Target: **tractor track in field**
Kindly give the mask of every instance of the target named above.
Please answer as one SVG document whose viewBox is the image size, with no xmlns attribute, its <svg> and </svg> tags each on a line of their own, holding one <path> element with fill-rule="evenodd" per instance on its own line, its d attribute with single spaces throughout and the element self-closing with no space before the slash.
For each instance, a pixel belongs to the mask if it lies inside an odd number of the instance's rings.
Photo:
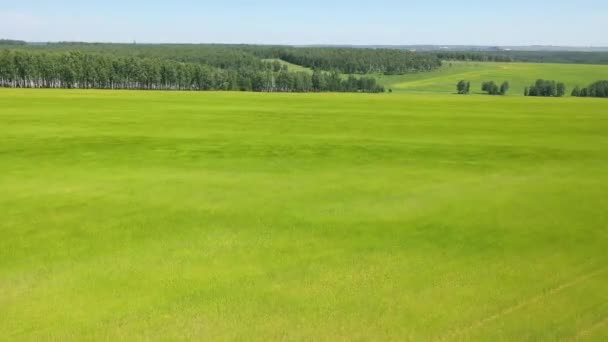
<svg viewBox="0 0 608 342">
<path fill-rule="evenodd" d="M 545 298 L 558 293 L 606 271 L 608 268 L 604 267 L 578 276 L 571 280 L 556 286 L 543 293 L 537 295 L 526 299 L 518 303 L 501 310 L 491 315 L 475 321 L 464 327 L 454 330 L 438 339 L 438 341 L 449 341 L 454 339 L 473 330 L 481 327 L 502 317 L 529 305 L 533 304 Z M 605 323 L 608 319 L 607 318 L 580 332 L 577 336 L 583 333 L 588 333 Z"/>
</svg>

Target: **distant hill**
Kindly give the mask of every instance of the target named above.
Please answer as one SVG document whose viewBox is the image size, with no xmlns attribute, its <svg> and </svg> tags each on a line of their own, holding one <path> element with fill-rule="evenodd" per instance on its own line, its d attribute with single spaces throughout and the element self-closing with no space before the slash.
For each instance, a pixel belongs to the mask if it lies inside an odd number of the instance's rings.
<svg viewBox="0 0 608 342">
<path fill-rule="evenodd" d="M 0 45 L 26 45 L 27 43 L 27 42 L 19 40 L 1 39 L 0 40 Z"/>
<path fill-rule="evenodd" d="M 506 51 L 528 51 L 551 52 L 563 52 L 567 51 L 572 52 L 608 52 L 608 47 L 591 47 L 569 46 L 534 45 L 528 46 L 503 46 L 457 45 L 298 45 L 298 47 L 340 47 L 363 48 L 404 49 L 402 50 L 419 51 L 483 51 L 487 52 Z"/>
<path fill-rule="evenodd" d="M 511 51 L 527 51 L 550 52 L 608 52 L 608 46 L 565 46 L 543 45 L 448 45 L 421 44 L 407 45 L 396 44 L 392 45 L 373 44 L 367 45 L 331 44 L 315 44 L 309 45 L 287 44 L 280 45 L 274 44 L 261 44 L 261 46 L 277 46 L 303 47 L 332 48 L 360 48 L 383 49 L 397 49 L 415 51 L 481 51 L 488 52 Z M 113 44 L 109 42 L 105 43 L 91 42 L 70 42 L 66 41 L 58 42 L 29 42 L 21 40 L 7 39 L 0 39 L 0 44 L 11 45 L 22 45 L 71 44 L 75 45 L 84 44 Z M 168 44 L 146 43 L 142 43 L 138 45 L 218 45 L 247 46 L 252 44 L 217 44 L 213 43 L 197 44 L 188 44 L 174 43 Z"/>
</svg>

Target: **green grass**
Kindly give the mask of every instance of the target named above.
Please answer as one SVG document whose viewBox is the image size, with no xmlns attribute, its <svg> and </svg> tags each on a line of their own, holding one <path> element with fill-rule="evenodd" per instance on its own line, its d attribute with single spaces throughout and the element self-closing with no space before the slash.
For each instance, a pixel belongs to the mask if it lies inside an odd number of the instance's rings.
<svg viewBox="0 0 608 342">
<path fill-rule="evenodd" d="M 286 94 L 28 90 L 0 90 L 0 341 L 68 340 L 471 340 L 504 341 L 581 339 L 603 341 L 608 334 L 608 102 L 602 99 L 501 97 L 440 95 Z"/>
<path fill-rule="evenodd" d="M 282 65 L 286 65 L 287 66 L 289 71 L 294 72 L 305 72 L 311 74 L 313 73 L 313 70 L 309 68 L 299 65 L 295 64 L 279 59 L 265 59 L 262 61 L 268 62 L 272 62 L 270 63 L 277 61 Z"/>
<path fill-rule="evenodd" d="M 433 72 L 391 76 L 377 76 L 380 83 L 396 92 L 445 93 L 455 93 L 457 81 L 465 79 L 471 82 L 472 92 L 481 93 L 481 83 L 485 81 L 494 81 L 499 84 L 505 81 L 510 81 L 511 89 L 508 94 L 523 96 L 524 88 L 532 84 L 538 79 L 548 79 L 566 83 L 568 96 L 575 86 L 585 87 L 597 80 L 608 79 L 608 65 L 552 64 L 526 63 L 511 63 L 451 62 L 447 61 L 439 70 Z"/>
</svg>

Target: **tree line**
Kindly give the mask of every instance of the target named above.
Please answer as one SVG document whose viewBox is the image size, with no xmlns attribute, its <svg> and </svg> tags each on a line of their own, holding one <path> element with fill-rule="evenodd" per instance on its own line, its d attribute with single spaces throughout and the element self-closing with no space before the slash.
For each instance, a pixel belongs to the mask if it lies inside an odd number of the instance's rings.
<svg viewBox="0 0 608 342">
<path fill-rule="evenodd" d="M 559 63 L 582 64 L 608 64 L 608 52 L 593 52 L 571 51 L 431 51 L 429 52 L 420 52 L 423 54 L 429 54 L 437 57 L 441 60 L 448 61 L 464 61 L 487 62 L 514 62 L 537 63 Z"/>
<path fill-rule="evenodd" d="M 510 85 L 508 81 L 503 82 L 499 87 L 494 81 L 487 81 L 482 83 L 481 90 L 485 92 L 490 95 L 506 95 L 506 94 L 510 88 Z M 460 80 L 457 84 L 456 88 L 458 94 L 470 94 L 471 85 L 469 81 L 465 80 Z"/>
<path fill-rule="evenodd" d="M 576 86 L 573 90 L 571 95 L 577 97 L 595 97 L 608 98 L 608 80 L 602 80 L 595 82 L 589 86 L 581 89 L 580 87 Z"/>
<path fill-rule="evenodd" d="M 250 69 L 264 69 L 263 59 L 281 59 L 285 61 L 312 69 L 330 72 L 334 70 L 344 74 L 400 74 L 430 71 L 441 66 L 441 60 L 437 57 L 432 55 L 392 49 L 348 48 L 321 47 L 301 48 L 282 46 L 236 45 L 208 44 L 131 44 L 87 43 L 48 43 L 13 47 L 19 49 L 49 52 L 61 52 L 78 51 L 86 53 L 128 57 L 153 58 L 183 62 L 204 64 L 223 69 L 245 68 Z"/>
<path fill-rule="evenodd" d="M 608 52 L 563 51 L 502 51 L 498 52 L 487 52 L 488 56 L 500 55 L 510 57 L 514 62 L 537 63 L 556 63 L 579 64 L 608 64 Z"/>
<path fill-rule="evenodd" d="M 307 67 L 316 70 L 323 70 L 327 71 L 334 70 L 347 74 L 380 74 L 391 75 L 424 72 L 435 70 L 441 66 L 441 60 L 436 56 L 393 49 L 334 48 L 299 48 L 279 47 L 271 48 L 249 47 L 256 55 L 268 58 L 278 58 L 291 63 Z"/>
<path fill-rule="evenodd" d="M 489 81 L 487 82 L 483 82 L 482 85 L 482 91 L 486 91 L 489 95 L 506 95 L 506 94 L 510 88 L 510 85 L 508 81 L 503 82 L 499 87 L 494 81 Z"/>
<path fill-rule="evenodd" d="M 531 86 L 524 89 L 524 95 L 527 96 L 562 97 L 566 95 L 566 85 L 563 83 L 550 80 L 545 80 L 539 79 Z M 599 97 L 608 98 L 608 80 L 600 80 L 602 81 L 597 81 L 587 87 L 583 88 L 577 86 L 571 91 L 571 96 L 576 97 Z"/>
<path fill-rule="evenodd" d="M 49 52 L 57 52 L 80 51 L 84 53 L 109 54 L 116 56 L 169 59 L 177 61 L 206 64 L 224 69 L 246 66 L 250 68 L 262 68 L 260 59 L 278 58 L 314 69 L 328 71 L 337 70 L 342 73 L 353 74 L 379 73 L 384 74 L 401 74 L 433 70 L 441 66 L 441 60 L 492 62 L 574 63 L 583 64 L 608 64 L 608 52 L 548 51 L 477 51 L 473 50 L 451 51 L 440 50 L 415 52 L 397 49 L 379 48 L 264 46 L 254 45 L 196 44 L 131 44 L 70 42 L 29 44 L 23 41 L 11 40 L 0 40 L 0 48 L 11 48 L 41 50 Z"/>
<path fill-rule="evenodd" d="M 534 84 L 524 89 L 524 96 L 531 96 L 554 97 L 563 97 L 566 93 L 566 87 L 564 83 L 551 80 L 538 79 Z"/>
<path fill-rule="evenodd" d="M 86 53 L 80 52 L 42 52 L 35 50 L 0 50 L 0 87 L 40 88 L 123 89 L 168 90 L 227 90 L 281 92 L 364 92 L 375 93 L 385 91 L 374 78 L 368 77 L 343 76 L 337 72 L 292 72 L 284 65 L 277 68 L 276 64 L 263 62 L 253 67 L 245 65 L 225 69 L 204 64 L 178 61 L 166 59 Z"/>
<path fill-rule="evenodd" d="M 437 57 L 442 60 L 467 61 L 490 62 L 514 62 L 514 57 L 502 54 L 492 54 L 484 52 L 472 51 L 442 51 L 440 52 L 430 52 L 429 54 L 433 55 Z"/>
<path fill-rule="evenodd" d="M 538 79 L 535 83 L 524 89 L 524 96 L 555 97 L 562 97 L 566 95 L 567 88 L 563 82 L 559 82 L 552 80 L 548 80 Z M 608 80 L 597 81 L 585 88 L 581 88 L 577 85 L 572 91 L 571 96 L 578 97 L 599 97 L 608 98 Z M 509 82 L 505 81 L 499 86 L 493 81 L 482 82 L 481 89 L 491 95 L 505 95 L 510 88 Z M 457 94 L 469 94 L 471 87 L 470 81 L 465 80 L 460 80 L 456 86 Z"/>
<path fill-rule="evenodd" d="M 4 39 L 0 39 L 0 45 L 15 45 L 22 46 L 28 44 L 24 41 L 18 40 Z"/>
</svg>

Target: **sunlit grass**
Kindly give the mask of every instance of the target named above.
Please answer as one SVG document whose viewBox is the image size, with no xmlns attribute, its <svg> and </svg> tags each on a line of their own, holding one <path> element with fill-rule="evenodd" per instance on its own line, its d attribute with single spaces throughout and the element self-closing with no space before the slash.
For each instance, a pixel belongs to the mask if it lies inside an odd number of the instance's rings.
<svg viewBox="0 0 608 342">
<path fill-rule="evenodd" d="M 608 294 L 608 229 L 608 102 L 602 100 L 440 95 L 286 94 L 15 90 L 0 91 L 0 340 L 408 340 L 556 340 L 578 337 L 601 341 L 607 336 Z"/>
<path fill-rule="evenodd" d="M 443 93 L 456 93 L 456 85 L 459 80 L 467 80 L 471 82 L 471 92 L 476 93 L 482 93 L 481 84 L 485 81 L 494 81 L 499 84 L 506 80 L 512 85 L 508 95 L 514 95 L 523 96 L 525 87 L 529 86 L 539 79 L 547 79 L 566 83 L 568 96 L 575 86 L 585 87 L 598 80 L 608 79 L 608 65 L 554 64 L 526 63 L 456 62 L 445 61 L 441 69 L 433 72 L 391 76 L 378 76 L 380 83 L 396 92 Z"/>
</svg>

